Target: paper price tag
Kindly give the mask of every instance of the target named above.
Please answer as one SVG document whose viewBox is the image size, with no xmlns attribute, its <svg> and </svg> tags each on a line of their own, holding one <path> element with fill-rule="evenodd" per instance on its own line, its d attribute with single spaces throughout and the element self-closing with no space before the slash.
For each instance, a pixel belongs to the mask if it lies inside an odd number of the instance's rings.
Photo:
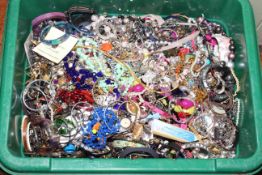
<svg viewBox="0 0 262 175">
<path fill-rule="evenodd" d="M 56 47 L 55 48 L 50 45 L 47 45 L 43 43 L 38 44 L 33 50 L 33 51 L 46 58 L 53 62 L 58 63 L 70 52 L 75 45 L 77 43 L 78 39 L 72 36 L 69 36 L 69 38 L 60 44 Z M 55 39 L 64 35 L 64 32 L 54 27 L 51 27 L 51 28 L 47 35 L 45 39 L 49 40 L 54 39 Z"/>
</svg>

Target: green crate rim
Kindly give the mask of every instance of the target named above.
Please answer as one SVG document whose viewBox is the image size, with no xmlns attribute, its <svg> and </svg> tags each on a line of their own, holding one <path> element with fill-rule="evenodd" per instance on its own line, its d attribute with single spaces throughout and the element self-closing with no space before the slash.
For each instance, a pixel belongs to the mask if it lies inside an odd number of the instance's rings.
<svg viewBox="0 0 262 175">
<path fill-rule="evenodd" d="M 252 107 L 254 112 L 256 136 L 257 148 L 254 154 L 247 158 L 226 159 L 192 160 L 175 160 L 163 159 L 159 160 L 153 159 L 141 159 L 137 160 L 121 159 L 108 160 L 102 159 L 96 159 L 92 160 L 88 159 L 71 159 L 65 158 L 61 159 L 55 158 L 41 158 L 17 157 L 10 152 L 8 148 L 8 139 L 9 121 L 11 108 L 12 90 L 14 73 L 15 55 L 16 43 L 18 24 L 18 18 L 19 14 L 20 0 L 11 0 L 8 5 L 7 18 L 5 26 L 4 41 L 8 41 L 8 44 L 3 43 L 1 83 L 0 100 L 0 142 L 3 146 L 0 150 L 0 159 L 1 167 L 6 171 L 12 174 L 23 174 L 36 173 L 41 174 L 53 173 L 57 174 L 62 173 L 89 173 L 128 174 L 137 173 L 142 174 L 161 173 L 165 174 L 176 173 L 197 173 L 201 174 L 208 173 L 224 174 L 237 173 L 253 173 L 259 169 L 262 163 L 262 144 L 261 140 L 262 136 L 262 129 L 261 125 L 262 117 L 262 86 L 260 70 L 260 66 L 255 26 L 253 11 L 248 0 L 238 0 L 242 6 L 244 26 L 245 33 L 250 33 L 250 35 L 245 35 L 248 59 L 248 64 L 250 79 L 251 94 L 253 101 Z M 160 160 L 162 167 L 158 164 Z"/>
</svg>

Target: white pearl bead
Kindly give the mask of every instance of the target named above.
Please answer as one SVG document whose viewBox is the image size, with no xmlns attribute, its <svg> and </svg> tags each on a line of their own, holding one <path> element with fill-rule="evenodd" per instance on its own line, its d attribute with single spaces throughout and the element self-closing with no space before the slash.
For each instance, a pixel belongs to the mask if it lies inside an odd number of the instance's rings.
<svg viewBox="0 0 262 175">
<path fill-rule="evenodd" d="M 59 74 L 57 75 L 63 75 L 65 73 L 61 70 L 60 69 L 57 73 Z"/>
<path fill-rule="evenodd" d="M 99 20 L 104 20 L 105 18 L 105 16 L 101 16 L 100 15 Z"/>
<path fill-rule="evenodd" d="M 116 24 L 121 24 L 122 22 L 121 18 L 120 20 L 119 18 L 116 22 L 118 23 Z"/>
<path fill-rule="evenodd" d="M 80 66 L 76 66 L 75 70 L 78 71 L 80 70 Z"/>
<path fill-rule="evenodd" d="M 83 113 L 85 116 L 89 116 L 90 114 L 90 112 L 86 111 Z"/>
<path fill-rule="evenodd" d="M 124 23 L 128 23 L 129 21 L 128 17 L 127 19 L 126 17 L 124 20 Z"/>
<path fill-rule="evenodd" d="M 128 43 L 126 42 L 122 42 L 122 47 L 127 47 Z"/>
<path fill-rule="evenodd" d="M 229 68 L 233 68 L 234 66 L 233 62 L 228 62 L 227 65 Z"/>
<path fill-rule="evenodd" d="M 126 27 L 124 26 L 122 26 L 121 29 L 124 33 L 126 31 Z"/>
<path fill-rule="evenodd" d="M 98 20 L 98 16 L 96 15 L 92 15 L 91 18 L 92 21 L 97 21 Z"/>
<path fill-rule="evenodd" d="M 106 33 L 109 33 L 111 30 L 112 29 L 108 26 L 107 25 L 104 29 Z"/>
</svg>

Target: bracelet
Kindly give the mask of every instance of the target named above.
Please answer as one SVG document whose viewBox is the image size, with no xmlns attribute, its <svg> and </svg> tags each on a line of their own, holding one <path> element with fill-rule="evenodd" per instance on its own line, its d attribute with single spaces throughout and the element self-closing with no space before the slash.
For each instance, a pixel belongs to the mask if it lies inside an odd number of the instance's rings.
<svg viewBox="0 0 262 175">
<path fill-rule="evenodd" d="M 46 13 L 37 17 L 32 20 L 32 27 L 33 33 L 38 36 L 41 31 L 41 27 L 39 27 L 40 24 L 45 21 L 52 20 L 60 20 L 65 21 L 66 19 L 66 17 L 64 13 L 60 12 L 53 12 L 49 13 Z"/>
<path fill-rule="evenodd" d="M 60 44 L 69 38 L 70 35 L 68 33 L 69 27 L 67 22 L 54 22 L 54 24 L 53 25 L 49 25 L 44 28 L 41 32 L 40 37 L 40 41 L 45 44 L 48 45 L 50 45 L 55 46 Z M 47 40 L 45 38 L 49 31 L 50 31 L 51 27 L 63 28 L 65 29 L 65 33 L 61 36 L 55 39 Z"/>
<path fill-rule="evenodd" d="M 72 25 L 78 32 L 90 35 L 92 35 L 90 30 L 84 27 L 86 26 L 90 24 L 91 24 L 91 16 L 97 13 L 92 9 L 87 8 L 89 7 L 78 6 L 74 6 L 70 8 L 69 9 L 69 10 L 65 12 L 68 19 L 68 20 Z M 75 16 L 77 17 L 74 17 Z"/>
<path fill-rule="evenodd" d="M 158 158 L 159 156 L 153 149 L 149 148 L 126 148 L 126 149 L 122 151 L 119 155 L 119 158 L 126 158 L 132 154 L 144 154 L 151 158 Z"/>
</svg>

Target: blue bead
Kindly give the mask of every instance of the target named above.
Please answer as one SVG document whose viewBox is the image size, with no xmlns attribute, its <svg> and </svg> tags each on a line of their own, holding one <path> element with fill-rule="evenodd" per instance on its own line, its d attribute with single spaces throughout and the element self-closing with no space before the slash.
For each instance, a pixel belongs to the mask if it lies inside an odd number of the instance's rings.
<svg viewBox="0 0 262 175">
<path fill-rule="evenodd" d="M 127 110 L 125 105 L 121 105 L 120 109 L 123 110 Z"/>
<path fill-rule="evenodd" d="M 86 80 L 86 76 L 82 76 L 80 80 L 80 84 L 84 84 L 85 80 Z"/>
<path fill-rule="evenodd" d="M 103 73 L 100 71 L 95 75 L 98 77 L 103 77 Z"/>
<path fill-rule="evenodd" d="M 72 57 L 73 56 L 73 52 L 69 52 L 67 56 L 65 57 Z"/>
<path fill-rule="evenodd" d="M 69 68 L 69 66 L 67 62 L 63 64 L 65 65 L 64 66 L 66 69 L 67 71 Z"/>
<path fill-rule="evenodd" d="M 79 72 L 81 74 L 88 74 L 90 72 L 88 70 L 84 69 L 80 69 Z"/>
<path fill-rule="evenodd" d="M 113 92 L 118 93 L 119 93 L 118 89 L 116 87 L 115 89 L 114 87 Z"/>
<path fill-rule="evenodd" d="M 80 83 L 77 83 L 76 86 L 77 89 L 80 89 L 81 87 Z"/>
<path fill-rule="evenodd" d="M 71 72 L 73 77 L 74 75 L 75 77 L 79 76 L 79 73 L 77 71 L 73 70 Z"/>
<path fill-rule="evenodd" d="M 64 148 L 64 152 L 68 153 L 66 154 L 71 154 L 75 152 L 76 150 L 76 149 L 75 145 L 71 144 L 69 144 L 65 147 Z"/>
<path fill-rule="evenodd" d="M 87 84 L 83 85 L 83 88 L 86 89 L 91 90 L 92 89 L 92 85 L 88 85 Z"/>
<path fill-rule="evenodd" d="M 94 83 L 95 82 L 97 81 L 97 77 L 94 76 L 93 79 Z"/>
<path fill-rule="evenodd" d="M 207 65 L 211 64 L 211 61 L 208 59 L 205 60 L 205 61 Z"/>
<path fill-rule="evenodd" d="M 100 107 L 98 107 L 94 109 L 94 113 L 93 117 L 89 123 L 86 125 L 88 125 L 86 135 L 88 135 L 91 137 L 88 141 L 88 143 L 85 139 L 85 144 L 89 147 L 96 149 L 101 149 L 105 148 L 106 144 L 107 135 L 110 134 L 112 134 L 117 133 L 120 127 L 120 122 L 113 111 Z M 95 134 L 92 133 L 92 127 L 98 122 L 102 123 L 101 124 L 101 125 L 98 132 Z M 111 115 L 111 117 L 108 116 Z M 99 137 L 99 141 L 98 139 Z"/>
<path fill-rule="evenodd" d="M 105 84 L 112 84 L 112 81 L 109 79 L 108 78 L 105 82 L 107 83 Z"/>
<path fill-rule="evenodd" d="M 157 41 L 157 39 L 151 35 L 149 38 L 151 41 Z"/>
<path fill-rule="evenodd" d="M 119 104 L 116 104 L 112 107 L 116 110 L 118 110 L 120 106 Z"/>
</svg>

